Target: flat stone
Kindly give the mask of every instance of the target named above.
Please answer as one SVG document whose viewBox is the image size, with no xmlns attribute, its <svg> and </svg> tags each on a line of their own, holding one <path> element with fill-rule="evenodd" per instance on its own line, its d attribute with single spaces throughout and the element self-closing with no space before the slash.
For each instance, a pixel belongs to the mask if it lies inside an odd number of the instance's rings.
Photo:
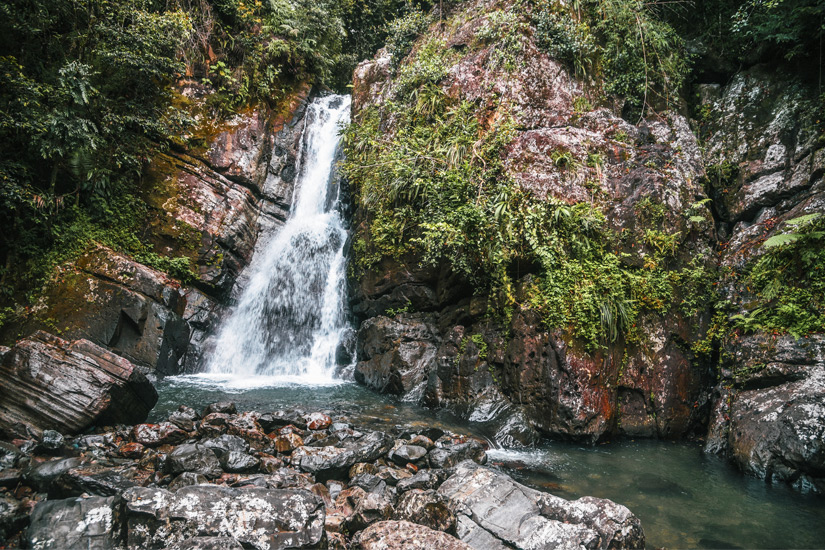
<svg viewBox="0 0 825 550">
<path fill-rule="evenodd" d="M 130 547 L 145 548 L 173 546 L 193 537 L 231 537 L 246 547 L 262 550 L 293 548 L 310 548 L 320 544 L 324 535 L 325 512 L 322 499 L 306 490 L 252 488 L 233 488 L 210 485 L 182 487 L 174 493 L 161 489 L 137 488 L 126 491 L 123 496 L 126 504 L 127 528 L 127 542 Z"/>
<path fill-rule="evenodd" d="M 472 550 L 472 547 L 450 535 L 446 533 L 433 530 L 427 527 L 406 521 L 382 521 L 372 525 L 356 535 L 352 548 L 358 550 L 429 550 L 433 549 L 444 550 Z"/>
<path fill-rule="evenodd" d="M 59 500 L 49 500 L 38 503 L 31 514 L 31 522 L 27 533 L 28 547 L 39 550 L 108 550 L 119 546 L 121 529 L 118 516 L 117 497 L 91 497 L 89 498 L 74 498 Z"/>
</svg>

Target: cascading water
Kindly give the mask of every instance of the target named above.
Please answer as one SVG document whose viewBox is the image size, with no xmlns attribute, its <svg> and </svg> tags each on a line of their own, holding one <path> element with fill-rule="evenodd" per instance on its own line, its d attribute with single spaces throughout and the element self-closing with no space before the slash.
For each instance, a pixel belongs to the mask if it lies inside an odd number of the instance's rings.
<svg viewBox="0 0 825 550">
<path fill-rule="evenodd" d="M 344 248 L 346 232 L 339 208 L 339 188 L 334 166 L 340 138 L 338 129 L 349 121 L 350 96 L 332 95 L 314 100 L 307 108 L 292 211 L 284 226 L 257 251 L 248 273 L 248 282 L 239 297 L 237 305 L 219 333 L 215 350 L 206 370 L 213 375 L 230 375 L 250 382 L 265 377 L 290 382 L 320 384 L 332 382 L 335 369 L 335 352 L 346 325 L 344 305 L 345 293 L 345 267 Z"/>
</svg>

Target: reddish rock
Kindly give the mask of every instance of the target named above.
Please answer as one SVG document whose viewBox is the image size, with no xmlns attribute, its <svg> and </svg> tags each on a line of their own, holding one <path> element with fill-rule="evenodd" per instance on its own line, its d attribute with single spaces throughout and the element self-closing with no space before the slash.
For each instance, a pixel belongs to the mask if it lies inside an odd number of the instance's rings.
<svg viewBox="0 0 825 550">
<path fill-rule="evenodd" d="M 121 445 L 118 449 L 118 454 L 124 458 L 139 459 L 143 456 L 145 448 L 141 443 L 134 442 L 132 443 L 128 443 Z"/>
<path fill-rule="evenodd" d="M 407 521 L 383 521 L 372 525 L 358 534 L 353 541 L 352 548 L 358 550 L 427 550 L 436 548 L 440 550 L 472 550 L 471 546 L 446 533 Z"/>
<path fill-rule="evenodd" d="M 307 425 L 308 429 L 313 430 L 324 430 L 328 428 L 332 424 L 332 420 L 329 416 L 322 413 L 316 413 L 311 413 L 306 417 Z"/>
<path fill-rule="evenodd" d="M 70 342 L 43 332 L 39 332 L 19 342 L 4 355 L 0 364 L 0 431 L 8 437 L 28 437 L 49 429 L 66 434 L 74 434 L 94 425 L 130 424 L 144 420 L 157 400 L 157 394 L 153 386 L 131 362 L 86 340 Z"/>
<path fill-rule="evenodd" d="M 134 426 L 130 434 L 132 439 L 137 443 L 147 447 L 158 447 L 164 445 L 173 445 L 182 442 L 188 438 L 189 434 L 171 423 L 164 423 L 160 424 L 141 424 Z"/>
<path fill-rule="evenodd" d="M 297 435 L 289 432 L 288 434 L 275 437 L 273 441 L 276 450 L 280 453 L 289 454 L 295 449 L 304 445 L 302 438 Z"/>
</svg>

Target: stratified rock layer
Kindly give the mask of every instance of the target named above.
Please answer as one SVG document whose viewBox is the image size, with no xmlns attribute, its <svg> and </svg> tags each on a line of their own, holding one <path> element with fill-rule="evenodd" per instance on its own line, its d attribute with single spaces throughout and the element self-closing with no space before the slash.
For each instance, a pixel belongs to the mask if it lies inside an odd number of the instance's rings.
<svg viewBox="0 0 825 550">
<path fill-rule="evenodd" d="M 8 436 L 27 437 L 40 434 L 45 430 L 55 430 L 73 435 L 93 425 L 109 425 L 138 422 L 146 418 L 157 400 L 157 393 L 145 376 L 129 361 L 86 340 L 70 342 L 42 332 L 37 332 L 30 338 L 17 343 L 3 358 L 0 364 L 0 431 Z"/>
</svg>

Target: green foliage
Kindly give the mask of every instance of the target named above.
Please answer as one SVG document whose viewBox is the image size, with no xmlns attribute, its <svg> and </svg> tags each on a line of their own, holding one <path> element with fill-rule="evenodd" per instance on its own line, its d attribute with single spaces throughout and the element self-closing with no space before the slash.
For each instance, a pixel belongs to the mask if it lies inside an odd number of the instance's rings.
<svg viewBox="0 0 825 550">
<path fill-rule="evenodd" d="M 418 35 L 425 30 L 430 20 L 426 14 L 434 4 L 429 0 L 345 0 L 337 4 L 343 22 L 346 35 L 341 46 L 341 52 L 336 58 L 331 84 L 335 89 L 343 90 L 351 83 L 353 70 L 360 60 L 371 58 L 385 43 L 393 58 L 393 62 L 396 67 L 409 52 L 413 42 Z"/>
<path fill-rule="evenodd" d="M 764 243 L 765 253 L 747 267 L 741 282 L 757 299 L 750 303 L 748 314 L 740 314 L 732 317 L 733 325 L 746 331 L 759 330 L 790 333 L 798 337 L 812 333 L 825 331 L 825 217 L 819 214 L 811 214 L 785 222 L 795 232 L 776 235 Z"/>
<path fill-rule="evenodd" d="M 737 9 L 732 22 L 732 30 L 751 45 L 766 42 L 774 46 L 785 59 L 790 60 L 800 57 L 815 56 L 818 50 L 819 42 L 825 33 L 825 4 L 818 0 L 745 0 Z"/>
<path fill-rule="evenodd" d="M 577 75 L 600 76 L 604 81 L 604 92 L 608 95 L 626 99 L 625 116 L 640 115 L 651 107 L 667 107 L 677 99 L 679 89 L 687 76 L 689 65 L 680 39 L 671 26 L 660 18 L 654 4 L 639 0 L 579 0 L 569 3 L 563 3 L 556 0 L 534 0 L 532 14 L 538 44 L 550 54 L 571 67 Z"/>
<path fill-rule="evenodd" d="M 515 303 L 513 274 L 517 265 L 538 265 L 526 299 L 550 327 L 568 329 L 589 351 L 621 338 L 635 338 L 637 320 L 644 311 L 664 311 L 681 304 L 676 287 L 692 280 L 698 290 L 708 275 L 691 264 L 690 271 L 669 269 L 682 235 L 656 232 L 637 234 L 638 246 L 648 249 L 649 265 L 633 268 L 618 249 L 621 240 L 607 225 L 604 215 L 597 206 L 586 203 L 570 204 L 554 199 L 539 200 L 506 178 L 500 154 L 515 136 L 512 120 L 502 117 L 489 129 L 479 122 L 483 106 L 450 98 L 436 84 L 446 64 L 431 61 L 445 54 L 434 39 L 400 70 L 405 79 L 397 100 L 363 110 L 345 133 L 345 173 L 354 186 L 357 201 L 369 218 L 354 247 L 357 270 L 368 270 L 383 257 L 415 258 L 432 265 L 448 265 L 471 284 L 475 292 L 490 297 L 491 314 L 508 317 Z M 559 151 L 555 163 L 562 169 L 573 168 L 578 162 L 569 151 Z M 699 296 L 688 296 L 693 302 L 683 304 L 686 311 L 698 308 Z M 664 206 L 651 203 L 649 208 L 663 218 Z M 601 160 L 595 157 L 589 161 L 597 166 Z M 440 67 L 438 72 L 430 72 L 430 66 Z M 388 121 L 392 121 L 392 131 L 387 131 Z"/>
<path fill-rule="evenodd" d="M 491 69 L 503 68 L 507 71 L 515 71 L 517 60 L 521 58 L 525 47 L 525 36 L 529 31 L 529 26 L 523 16 L 518 3 L 514 3 L 506 8 L 494 11 L 488 15 L 476 32 L 475 36 L 481 45 L 492 45 L 490 59 Z"/>
<path fill-rule="evenodd" d="M 392 59 L 392 66 L 397 69 L 404 58 L 408 55 L 412 48 L 414 42 L 423 31 L 427 28 L 431 21 L 427 15 L 420 11 L 412 11 L 404 16 L 396 19 L 389 24 L 389 34 L 387 39 L 386 48 Z"/>
</svg>

